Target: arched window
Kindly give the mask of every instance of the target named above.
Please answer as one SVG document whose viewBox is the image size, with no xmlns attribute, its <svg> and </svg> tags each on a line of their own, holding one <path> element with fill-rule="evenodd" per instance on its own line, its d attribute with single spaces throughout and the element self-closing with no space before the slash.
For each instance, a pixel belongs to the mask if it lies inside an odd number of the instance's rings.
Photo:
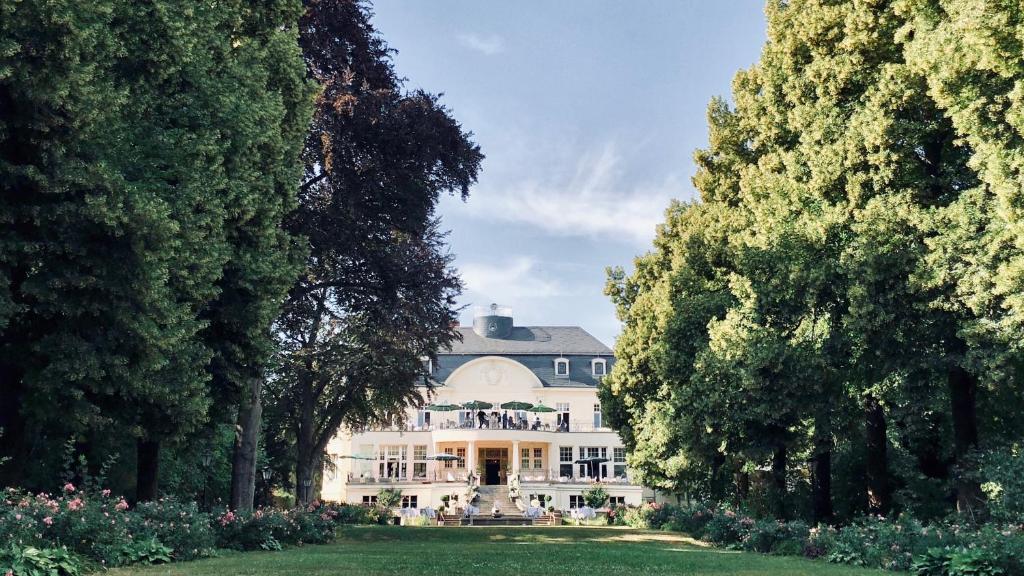
<svg viewBox="0 0 1024 576">
<path fill-rule="evenodd" d="M 563 377 L 567 378 L 569 375 L 569 360 L 566 358 L 558 358 L 554 360 L 555 364 L 555 377 Z"/>
</svg>

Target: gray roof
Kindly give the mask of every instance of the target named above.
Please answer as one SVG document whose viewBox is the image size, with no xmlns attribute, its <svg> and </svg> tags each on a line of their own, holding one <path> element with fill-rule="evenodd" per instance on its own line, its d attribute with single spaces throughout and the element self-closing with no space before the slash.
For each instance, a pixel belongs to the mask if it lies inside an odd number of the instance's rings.
<svg viewBox="0 0 1024 576">
<path fill-rule="evenodd" d="M 544 387 L 576 388 L 585 387 L 596 387 L 600 379 L 592 375 L 591 360 L 598 355 L 588 354 L 567 354 L 563 356 L 569 360 L 569 377 L 559 377 L 555 375 L 554 361 L 559 355 L 524 354 L 524 355 L 505 354 L 501 356 L 520 363 L 535 374 Z M 435 385 L 443 385 L 450 375 L 461 366 L 480 357 L 479 354 L 448 354 L 439 356 L 431 376 Z M 614 357 L 605 357 L 608 371 L 614 364 Z"/>
<path fill-rule="evenodd" d="M 458 330 L 462 336 L 462 341 L 453 342 L 450 350 L 440 352 L 441 355 L 524 355 L 528 354 L 609 356 L 613 354 L 612 350 L 580 327 L 563 326 L 555 327 L 514 327 L 508 338 L 488 338 L 480 336 L 469 326 L 459 326 Z"/>
</svg>

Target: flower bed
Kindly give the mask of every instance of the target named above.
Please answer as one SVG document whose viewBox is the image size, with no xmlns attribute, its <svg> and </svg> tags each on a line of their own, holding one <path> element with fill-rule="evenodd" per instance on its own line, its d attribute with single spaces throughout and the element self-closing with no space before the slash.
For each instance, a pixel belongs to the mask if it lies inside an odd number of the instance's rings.
<svg viewBox="0 0 1024 576">
<path fill-rule="evenodd" d="M 893 519 L 871 516 L 842 527 L 820 526 L 812 528 L 800 521 L 783 522 L 772 519 L 756 519 L 728 508 L 699 505 L 687 507 L 656 504 L 645 504 L 638 507 L 618 507 L 609 514 L 609 522 L 638 528 L 659 529 L 684 532 L 720 547 L 783 555 L 801 555 L 830 562 L 900 571 L 910 571 L 923 576 L 1024 574 L 1024 526 L 1013 525 L 969 527 L 953 522 L 942 524 L 926 525 L 906 516 Z"/>
<path fill-rule="evenodd" d="M 305 508 L 289 510 L 263 509 L 242 516 L 229 511 L 213 515 L 199 511 L 195 503 L 166 498 L 132 507 L 122 498 L 114 496 L 108 490 L 87 494 L 68 483 L 60 494 L 29 494 L 8 488 L 0 499 L 0 575 L 15 576 L 42 574 L 72 575 L 105 567 L 189 560 L 211 555 L 216 548 L 279 550 L 282 546 L 327 542 L 333 538 L 335 527 L 341 524 L 379 523 L 384 515 L 377 510 L 356 506 L 315 504 Z"/>
</svg>

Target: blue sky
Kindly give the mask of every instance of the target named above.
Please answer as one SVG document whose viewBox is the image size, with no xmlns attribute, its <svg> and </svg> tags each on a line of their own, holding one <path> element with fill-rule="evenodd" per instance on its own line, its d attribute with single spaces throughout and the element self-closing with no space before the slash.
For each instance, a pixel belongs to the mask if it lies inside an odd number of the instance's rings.
<svg viewBox="0 0 1024 576">
<path fill-rule="evenodd" d="M 394 57 L 398 73 L 408 79 L 406 87 L 445 93 L 442 101 L 474 136 L 486 157 L 479 182 L 466 202 L 448 197 L 439 206 L 445 228 L 451 229 L 450 245 L 466 287 L 461 304 L 482 305 L 495 301 L 512 307 L 518 325 L 580 325 L 610 346 L 620 329 L 611 304 L 603 292 L 606 266 L 631 266 L 634 257 L 647 250 L 670 199 L 692 199 L 693 151 L 707 143 L 705 110 L 712 96 L 727 96 L 734 72 L 755 63 L 766 35 L 762 0 L 577 0 L 571 1 L 377 0 L 374 23 L 390 46 L 400 52 Z M 462 323 L 471 323 L 472 306 L 463 313 Z"/>
</svg>

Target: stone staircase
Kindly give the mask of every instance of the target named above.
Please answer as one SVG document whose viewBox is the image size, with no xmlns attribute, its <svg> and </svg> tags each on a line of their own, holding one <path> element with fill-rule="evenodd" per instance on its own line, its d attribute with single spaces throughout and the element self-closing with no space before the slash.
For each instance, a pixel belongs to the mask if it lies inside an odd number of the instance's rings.
<svg viewBox="0 0 1024 576">
<path fill-rule="evenodd" d="M 521 511 L 508 499 L 508 487 L 503 485 L 496 485 L 492 486 L 480 486 L 478 491 L 479 497 L 475 504 L 480 510 L 480 516 L 489 516 L 493 507 L 496 503 L 504 516 L 522 516 Z"/>
</svg>

